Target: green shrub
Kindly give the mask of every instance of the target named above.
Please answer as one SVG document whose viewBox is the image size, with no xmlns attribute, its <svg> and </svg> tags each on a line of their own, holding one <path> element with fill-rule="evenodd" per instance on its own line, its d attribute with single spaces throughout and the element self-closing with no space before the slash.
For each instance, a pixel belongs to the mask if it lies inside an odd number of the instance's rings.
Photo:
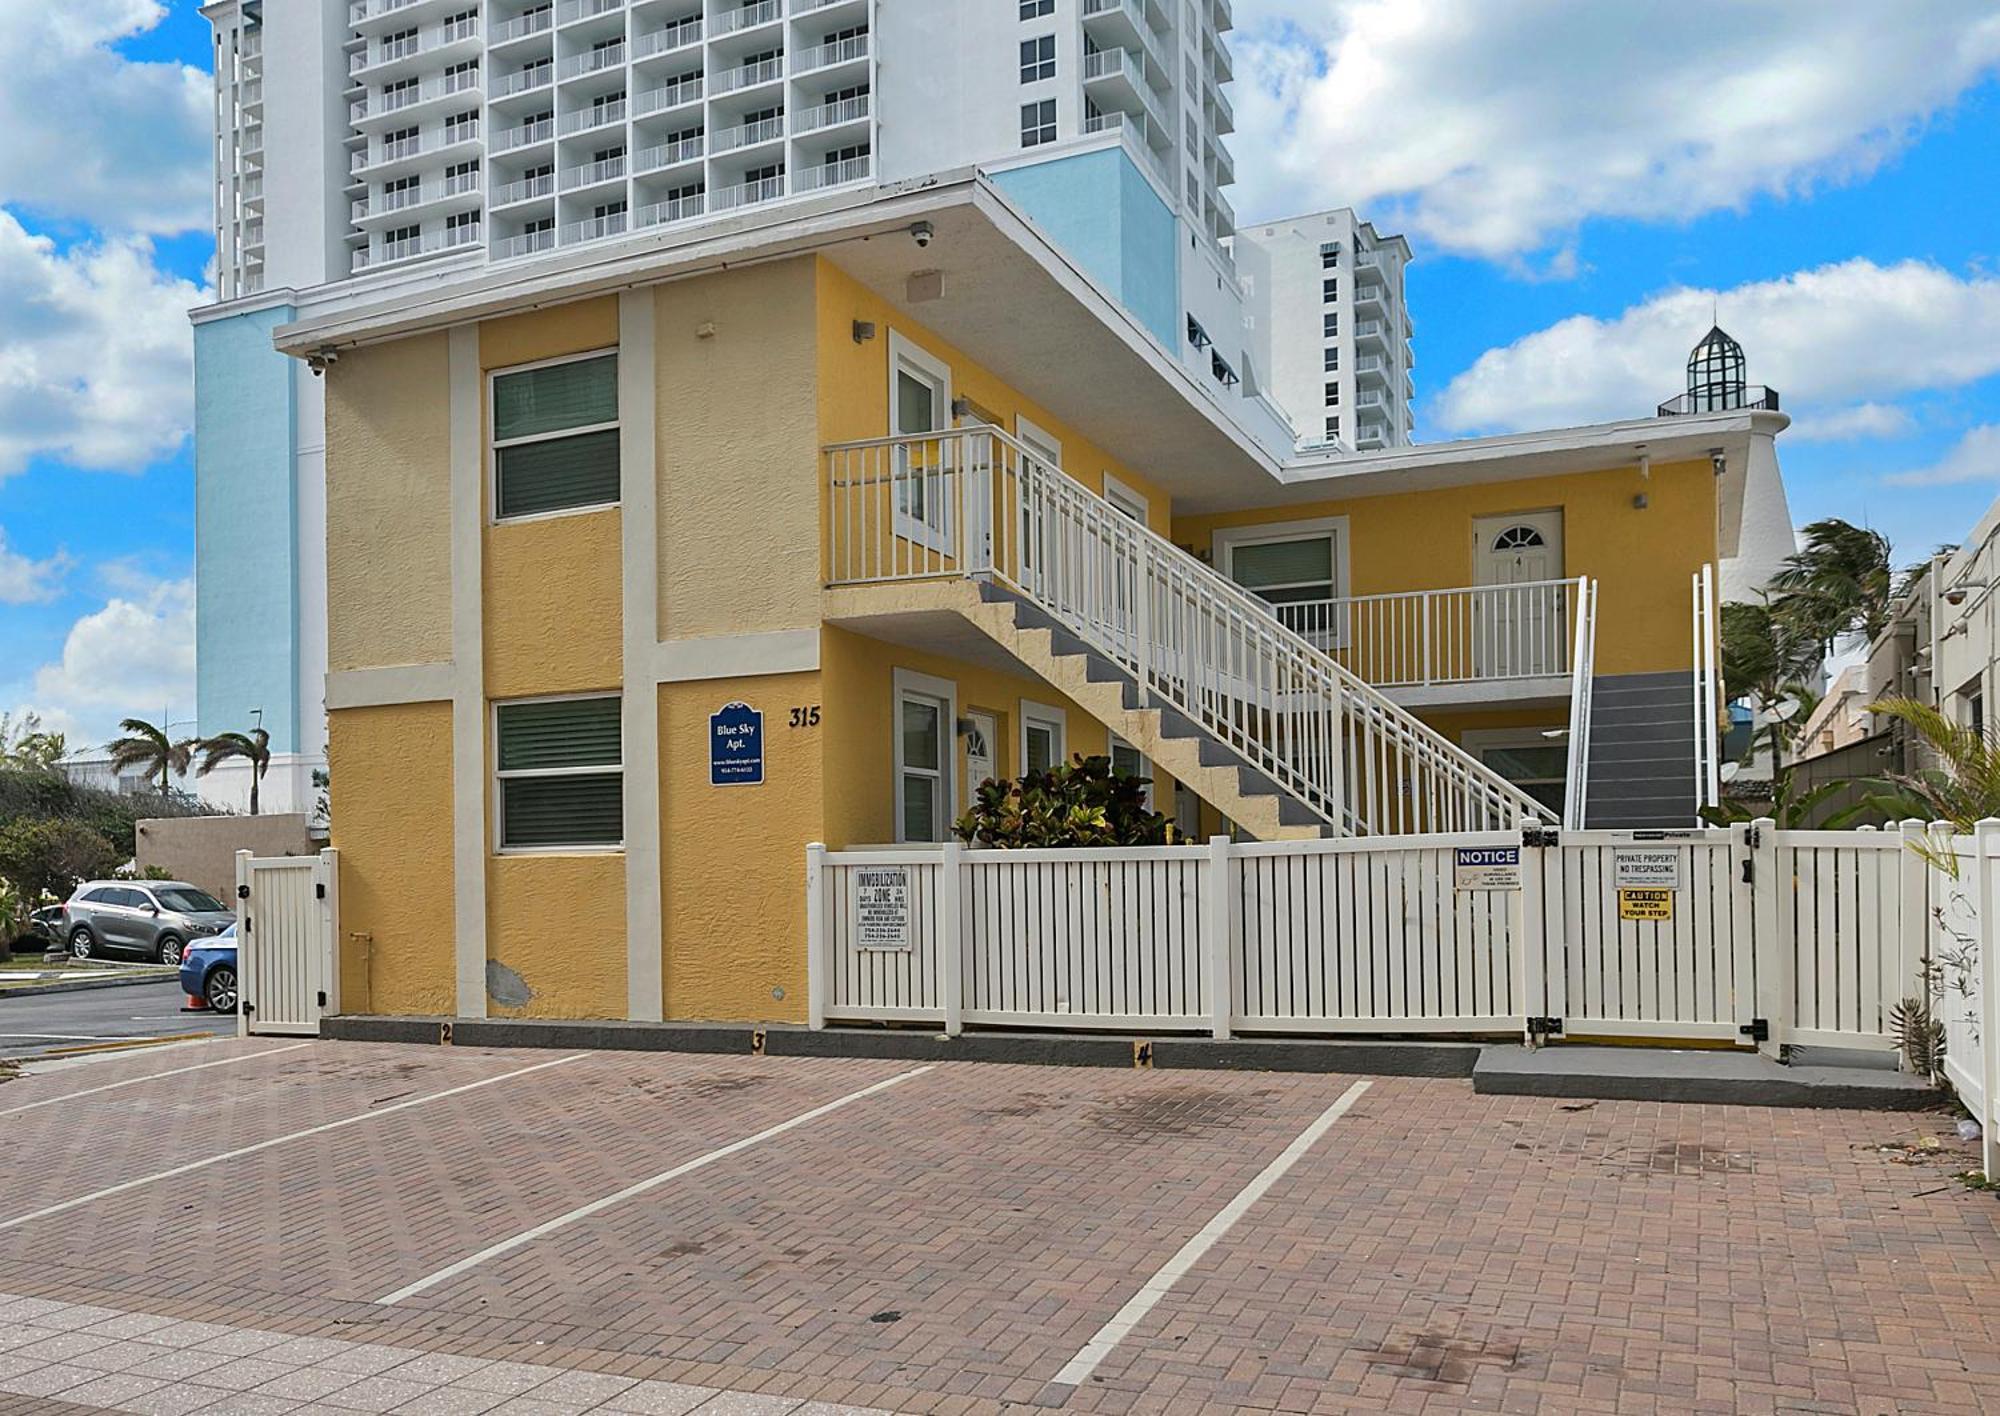
<svg viewBox="0 0 2000 1416">
<path fill-rule="evenodd" d="M 65 900 L 81 880 L 103 877 L 120 864 L 120 856 L 102 834 L 84 822 L 68 819 L 18 821 L 0 828 L 0 877 L 29 902 L 45 898 Z"/>
<path fill-rule="evenodd" d="M 1146 807 L 1146 782 L 1143 778 L 1115 772 L 1109 757 L 1078 755 L 1070 763 L 1008 781 L 989 780 L 976 789 L 974 806 L 954 824 L 954 834 L 967 843 L 1003 848 L 1148 846 L 1172 844 L 1177 836 L 1171 819 Z"/>
</svg>

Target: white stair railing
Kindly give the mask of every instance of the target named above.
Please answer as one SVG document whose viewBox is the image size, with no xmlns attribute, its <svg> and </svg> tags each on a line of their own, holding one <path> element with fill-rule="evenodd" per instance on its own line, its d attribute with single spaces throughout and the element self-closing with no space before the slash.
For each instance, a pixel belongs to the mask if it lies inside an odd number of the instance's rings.
<svg viewBox="0 0 2000 1416">
<path fill-rule="evenodd" d="M 1692 577 L 1692 630 L 1694 649 L 1694 747 L 1695 800 L 1697 812 L 1721 803 L 1720 674 L 1718 659 L 1718 615 L 1713 564 L 1705 564 Z"/>
<path fill-rule="evenodd" d="M 1498 829 L 1552 817 L 1535 799 L 1433 730 L 1281 623 L 1271 606 L 1135 521 L 998 429 L 981 427 L 838 444 L 825 450 L 828 485 L 828 583 L 833 586 L 945 577 L 989 579 L 1010 588 L 1132 675 L 1153 700 L 1188 717 L 1344 835 Z"/>
<path fill-rule="evenodd" d="M 1567 830 L 1584 829 L 1587 819 L 1598 588 L 1594 581 L 1584 577 L 1577 582 L 1571 698 L 1568 737 L 1566 785 L 1562 826 Z"/>
</svg>

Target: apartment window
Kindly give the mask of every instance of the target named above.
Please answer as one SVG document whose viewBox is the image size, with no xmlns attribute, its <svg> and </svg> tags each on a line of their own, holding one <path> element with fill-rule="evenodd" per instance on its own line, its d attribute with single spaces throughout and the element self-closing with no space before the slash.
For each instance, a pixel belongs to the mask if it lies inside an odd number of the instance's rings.
<svg viewBox="0 0 2000 1416">
<path fill-rule="evenodd" d="M 464 85 L 451 83 L 452 79 L 462 79 L 469 76 L 476 79 L 479 66 L 475 59 L 454 64 L 446 68 L 445 73 L 447 90 L 454 90 Z"/>
<path fill-rule="evenodd" d="M 599 123 L 616 120 L 620 116 L 627 94 L 621 90 L 614 93 L 599 96 L 593 99 L 591 113 L 593 123 Z"/>
<path fill-rule="evenodd" d="M 1338 439 L 1341 434 L 1341 417 L 1336 414 L 1327 416 L 1325 420 L 1325 433 L 1328 439 Z"/>
<path fill-rule="evenodd" d="M 895 670 L 896 839 L 900 842 L 940 842 L 946 839 L 953 813 L 954 797 L 952 777 L 956 691 L 950 682 L 907 670 Z"/>
<path fill-rule="evenodd" d="M 384 243 L 389 247 L 405 242 L 415 242 L 421 235 L 421 225 L 411 225 L 391 229 L 384 232 Z"/>
<path fill-rule="evenodd" d="M 1327 338 L 1333 338 L 1338 336 L 1339 328 L 1339 318 L 1337 313 L 1329 312 L 1323 315 L 1323 335 Z"/>
<path fill-rule="evenodd" d="M 623 840 L 621 701 L 615 696 L 505 702 L 495 705 L 496 779 L 499 849 L 505 850 L 615 849 Z"/>
<path fill-rule="evenodd" d="M 1211 371 L 1214 377 L 1226 386 L 1235 386 L 1239 381 L 1239 377 L 1233 369 L 1218 353 L 1211 350 Z"/>
<path fill-rule="evenodd" d="M 1339 368 L 1339 350 L 1337 346 L 1329 346 L 1324 350 L 1323 361 L 1323 368 L 1325 372 L 1337 372 Z"/>
<path fill-rule="evenodd" d="M 744 179 L 746 184 L 774 182 L 783 177 L 786 170 L 784 162 L 778 162 L 750 168 L 746 170 Z"/>
<path fill-rule="evenodd" d="M 1187 318 L 1187 336 L 1189 340 L 1198 350 L 1209 348 L 1213 341 L 1204 328 L 1191 313 Z"/>
<path fill-rule="evenodd" d="M 1324 385 L 1325 405 L 1331 407 L 1337 407 L 1340 403 L 1340 385 L 1335 382 L 1329 382 Z"/>
<path fill-rule="evenodd" d="M 1056 78 L 1055 38 L 1052 34 L 1020 41 L 1020 80 L 1025 84 Z"/>
<path fill-rule="evenodd" d="M 1024 148 L 1056 142 L 1056 103 L 1052 98 L 1021 105 L 1021 141 Z"/>
<path fill-rule="evenodd" d="M 413 101 L 420 84 L 417 78 L 409 78 L 385 85 L 382 90 L 383 107 L 390 110 L 404 105 L 405 101 Z"/>
<path fill-rule="evenodd" d="M 862 143 L 830 150 L 823 156 L 822 167 L 829 170 L 839 168 L 842 164 L 867 158 L 871 155 L 870 144 Z"/>
<path fill-rule="evenodd" d="M 395 179 L 385 182 L 382 189 L 385 199 L 416 192 L 420 187 L 421 178 L 413 175 Z M 391 209 L 395 207 L 410 204 L 406 202 L 385 201 L 385 206 Z"/>
<path fill-rule="evenodd" d="M 556 361 L 493 375 L 492 392 L 496 519 L 503 519 L 617 504 L 620 496 L 617 355 L 605 354 Z"/>
<path fill-rule="evenodd" d="M 1046 772 L 1065 761 L 1066 717 L 1062 709 L 1023 699 L 1020 703 L 1021 740 L 1021 761 L 1025 772 Z"/>
<path fill-rule="evenodd" d="M 596 150 L 593 156 L 593 164 L 599 164 L 611 162 L 626 156 L 624 144 L 616 145 Z"/>
<path fill-rule="evenodd" d="M 1336 648 L 1340 629 L 1334 601 L 1344 593 L 1343 549 L 1347 534 L 1345 519 L 1329 518 L 1277 527 L 1246 528 L 1216 533 L 1215 554 L 1220 568 L 1232 580 L 1276 608 L 1282 623 L 1323 646 Z M 1338 437 L 1338 421 L 1329 419 L 1328 436 Z"/>
<path fill-rule="evenodd" d="M 1024 21 L 1052 14 L 1055 7 L 1055 0 L 1019 0 L 1019 18 Z"/>
<path fill-rule="evenodd" d="M 1139 778 L 1145 782 L 1145 803 L 1149 809 L 1154 805 L 1154 788 L 1151 764 L 1135 745 L 1114 733 L 1109 735 L 1109 756 L 1114 774 Z"/>
<path fill-rule="evenodd" d="M 1338 282 L 1336 277 L 1328 277 L 1323 280 L 1322 285 L 1323 301 L 1332 302 L 1337 299 Z"/>
<path fill-rule="evenodd" d="M 602 221 L 608 218 L 627 214 L 627 203 L 623 198 L 596 205 L 592 213 L 595 219 Z"/>
<path fill-rule="evenodd" d="M 1321 256 L 1322 268 L 1328 270 L 1337 269 L 1339 262 L 1339 246 L 1335 244 L 1328 244 L 1321 247 Z"/>
<path fill-rule="evenodd" d="M 444 122 L 445 142 L 452 143 L 469 140 L 478 134 L 479 115 L 477 111 L 463 113 L 447 116 Z"/>
<path fill-rule="evenodd" d="M 523 234 L 530 235 L 537 235 L 553 232 L 555 228 L 555 222 L 553 217 L 545 216 L 524 221 L 522 228 Z"/>
<path fill-rule="evenodd" d="M 479 211 L 466 211 L 448 214 L 445 221 L 446 245 L 461 245 L 477 239 L 481 217 Z"/>
<path fill-rule="evenodd" d="M 953 385 L 949 366 L 892 330 L 889 341 L 891 434 L 909 440 L 896 444 L 894 477 L 896 484 L 894 534 L 938 551 L 952 550 L 950 506 L 939 444 L 922 436 L 949 427 Z"/>
</svg>

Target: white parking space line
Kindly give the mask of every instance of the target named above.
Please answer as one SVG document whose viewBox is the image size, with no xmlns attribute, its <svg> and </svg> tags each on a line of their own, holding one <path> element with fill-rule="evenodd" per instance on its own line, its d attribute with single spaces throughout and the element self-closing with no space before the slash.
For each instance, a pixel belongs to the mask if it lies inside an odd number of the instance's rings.
<svg viewBox="0 0 2000 1416">
<path fill-rule="evenodd" d="M 291 1052 L 312 1045 L 303 1042 L 163 1071 L 89 1088 L 59 1096 L 0 1110 L 0 1118 L 101 1093 L 183 1074 Z"/>
<path fill-rule="evenodd" d="M 1076 1386 L 1084 1382 L 1190 1269 L 1207 1253 L 1278 1180 L 1282 1178 L 1370 1087 L 1370 1081 L 1356 1081 L 1175 1253 L 1054 1377 L 1054 1384 Z"/>
<path fill-rule="evenodd" d="M 147 1185 L 284 1145 L 442 1100 L 581 1059 L 588 1054 L 576 1053 L 441 1091 L 409 1099 L 343 1119 L 292 1132 L 129 1180 L 0 1221 L 0 1232 Z"/>
<path fill-rule="evenodd" d="M 421 1294 L 484 1263 L 634 1197 L 744 1151 L 932 1070 L 936 1064 L 927 1064 L 863 1088 L 709 1152 L 517 1234 L 379 1298 L 377 1303 L 391 1305 Z"/>
</svg>

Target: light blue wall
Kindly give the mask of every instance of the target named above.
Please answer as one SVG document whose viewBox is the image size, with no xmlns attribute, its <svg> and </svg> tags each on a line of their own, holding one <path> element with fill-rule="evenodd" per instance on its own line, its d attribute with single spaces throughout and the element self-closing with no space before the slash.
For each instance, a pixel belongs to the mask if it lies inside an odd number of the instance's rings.
<svg viewBox="0 0 2000 1416">
<path fill-rule="evenodd" d="M 296 405 L 292 361 L 271 348 L 271 330 L 294 315 L 291 306 L 280 306 L 203 323 L 195 328 L 196 423 L 195 446 L 196 483 L 197 713 L 202 734 L 251 728 L 258 707 L 274 753 L 298 752 L 298 659 L 297 516 L 295 488 Z"/>
<path fill-rule="evenodd" d="M 1153 333 L 1169 354 L 1178 357 L 1182 335 L 1175 217 L 1120 146 L 1066 156 L 993 174 L 992 180 L 1058 246 Z"/>
</svg>

